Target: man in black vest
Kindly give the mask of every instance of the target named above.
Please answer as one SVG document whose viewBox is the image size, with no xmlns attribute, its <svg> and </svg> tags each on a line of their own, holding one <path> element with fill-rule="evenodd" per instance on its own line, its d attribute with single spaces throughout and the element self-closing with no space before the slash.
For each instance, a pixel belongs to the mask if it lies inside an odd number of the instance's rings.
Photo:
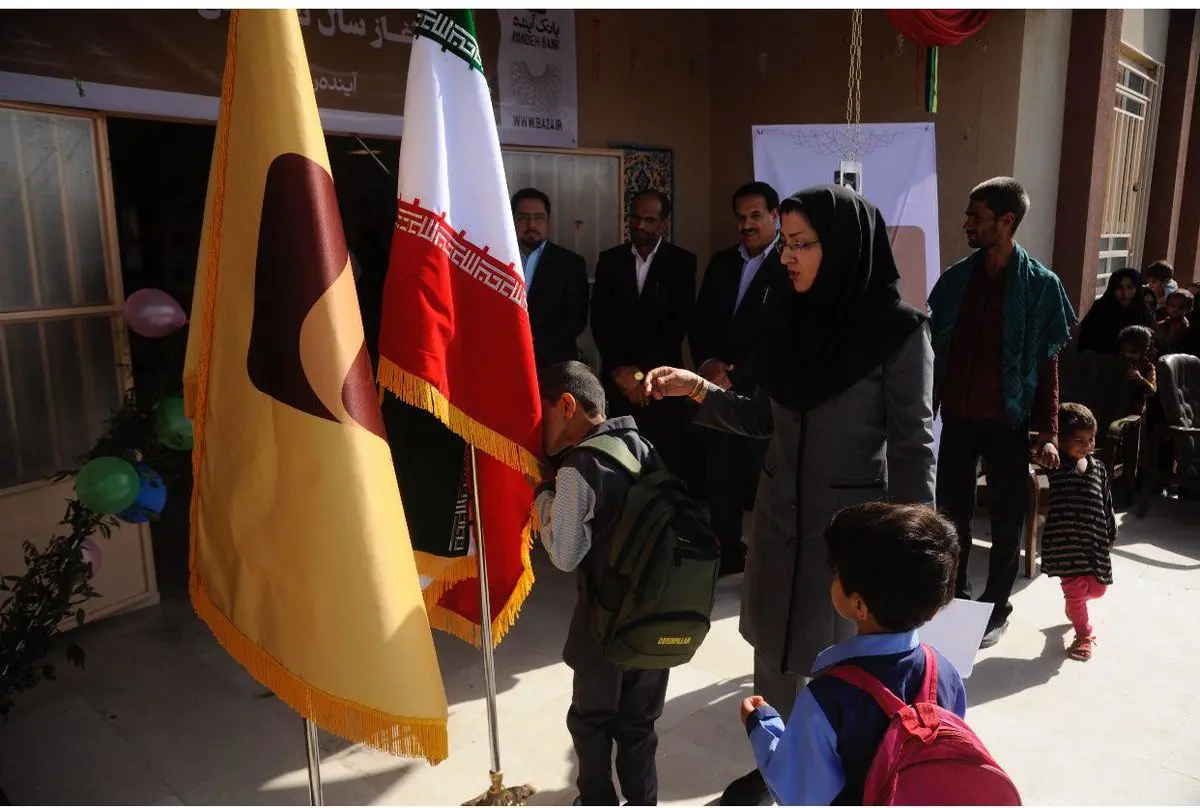
<svg viewBox="0 0 1200 808">
<path fill-rule="evenodd" d="M 511 204 L 527 289 L 527 303 L 533 339 L 536 364 L 539 368 L 578 358 L 577 339 L 587 326 L 589 295 L 589 284 L 584 257 L 548 240 L 551 211 L 551 203 L 547 195 L 535 188 L 524 188 L 512 195 Z"/>
<path fill-rule="evenodd" d="M 683 433 L 686 421 L 683 398 L 647 400 L 643 393 L 642 377 L 647 371 L 662 365 L 677 367 L 682 363 L 682 344 L 689 327 L 694 306 L 697 259 L 694 254 L 663 240 L 671 214 L 671 200 L 661 192 L 649 190 L 640 192 L 632 201 L 629 219 L 631 241 L 601 253 L 596 268 L 591 307 L 592 332 L 600 354 L 602 380 L 608 402 L 608 417 L 633 416 L 643 436 L 655 446 L 667 467 L 677 474 L 685 471 Z"/>
<path fill-rule="evenodd" d="M 692 355 L 700 374 L 713 383 L 751 397 L 757 385 L 752 366 L 752 348 L 782 294 L 779 284 L 788 282 L 776 248 L 779 198 L 777 192 L 765 182 L 750 182 L 737 189 L 732 198 L 734 222 L 742 243 L 714 254 L 703 278 L 689 339 Z M 736 574 L 744 569 L 746 548 L 742 541 L 744 509 L 752 507 L 768 441 L 705 430 L 707 487 L 712 525 L 723 546 L 722 574 Z"/>
</svg>

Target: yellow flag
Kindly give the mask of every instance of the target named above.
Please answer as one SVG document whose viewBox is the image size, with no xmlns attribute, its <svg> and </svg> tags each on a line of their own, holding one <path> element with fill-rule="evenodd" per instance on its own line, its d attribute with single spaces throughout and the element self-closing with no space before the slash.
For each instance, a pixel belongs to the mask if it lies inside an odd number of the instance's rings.
<svg viewBox="0 0 1200 808">
<path fill-rule="evenodd" d="M 215 148 L 210 176 L 185 369 L 185 399 L 195 430 L 190 589 L 194 607 L 226 649 L 258 679 L 298 712 L 337 735 L 390 752 L 439 762 L 447 754 L 447 707 L 389 448 L 386 440 L 299 22 L 294 10 L 232 11 Z"/>
</svg>

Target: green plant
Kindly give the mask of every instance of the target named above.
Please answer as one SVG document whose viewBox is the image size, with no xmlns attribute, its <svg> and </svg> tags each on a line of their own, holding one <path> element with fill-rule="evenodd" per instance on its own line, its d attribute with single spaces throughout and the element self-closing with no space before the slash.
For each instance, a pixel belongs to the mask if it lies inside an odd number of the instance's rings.
<svg viewBox="0 0 1200 808">
<path fill-rule="evenodd" d="M 7 593 L 7 600 L 0 607 L 0 717 L 7 719 L 16 695 L 46 679 L 55 679 L 54 665 L 45 661 L 63 624 L 73 618 L 76 624 L 82 624 L 86 615 L 82 605 L 100 594 L 90 586 L 91 567 L 82 556 L 83 541 L 97 532 L 107 539 L 118 523 L 114 517 L 90 511 L 76 499 L 69 499 L 60 526 L 65 528 L 54 535 L 41 551 L 30 540 L 23 543 L 26 573 L 0 578 L 0 593 Z M 154 432 L 154 410 L 158 397 L 142 393 L 130 388 L 120 408 L 110 417 L 104 432 L 91 451 L 80 460 L 80 466 L 99 456 L 117 456 L 132 462 L 142 462 L 155 469 L 165 479 L 179 473 L 189 454 L 172 450 L 160 445 Z M 72 641 L 66 645 L 66 660 L 83 668 L 84 651 Z M 76 471 L 63 471 L 54 477 L 55 482 L 73 477 Z"/>
</svg>

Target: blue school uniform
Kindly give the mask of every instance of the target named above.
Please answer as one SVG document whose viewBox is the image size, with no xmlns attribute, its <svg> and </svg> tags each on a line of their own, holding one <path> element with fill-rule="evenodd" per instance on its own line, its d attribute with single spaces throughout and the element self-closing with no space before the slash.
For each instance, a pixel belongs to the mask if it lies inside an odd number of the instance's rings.
<svg viewBox="0 0 1200 808">
<path fill-rule="evenodd" d="M 852 663 L 874 676 L 905 702 L 913 703 L 924 679 L 925 660 L 916 631 L 901 633 L 858 635 L 828 648 L 817 656 L 813 669 L 815 678 L 800 692 L 786 727 L 778 712 L 770 706 L 757 709 L 747 720 L 747 731 L 757 764 L 777 803 L 787 805 L 861 805 L 867 772 L 890 721 L 870 695 L 839 679 L 816 675 L 822 670 L 841 663 Z M 962 679 L 952 664 L 935 651 L 938 668 L 938 701 L 941 706 L 965 718 L 966 694 Z"/>
</svg>

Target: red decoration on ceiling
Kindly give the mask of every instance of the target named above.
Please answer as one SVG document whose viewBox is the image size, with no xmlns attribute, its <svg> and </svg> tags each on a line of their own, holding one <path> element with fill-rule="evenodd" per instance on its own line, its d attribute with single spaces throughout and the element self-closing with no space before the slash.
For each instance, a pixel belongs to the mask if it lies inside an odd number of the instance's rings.
<svg viewBox="0 0 1200 808">
<path fill-rule="evenodd" d="M 887 10 L 887 14 L 894 27 L 909 40 L 921 46 L 932 47 L 957 45 L 978 33 L 984 27 L 991 15 L 992 11 L 958 10 Z"/>
</svg>

